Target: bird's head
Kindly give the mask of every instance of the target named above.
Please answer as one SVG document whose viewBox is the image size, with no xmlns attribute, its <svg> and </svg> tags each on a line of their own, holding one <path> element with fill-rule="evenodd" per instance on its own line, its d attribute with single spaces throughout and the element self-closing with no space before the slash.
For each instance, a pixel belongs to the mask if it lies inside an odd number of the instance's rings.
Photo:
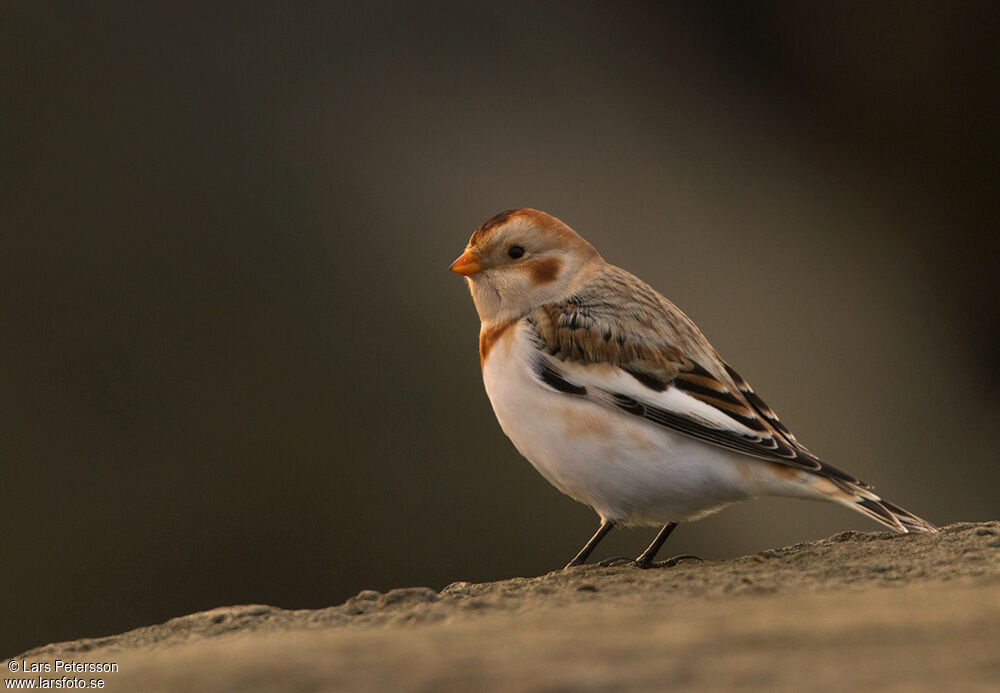
<svg viewBox="0 0 1000 693">
<path fill-rule="evenodd" d="M 604 261 L 594 248 L 563 222 L 543 212 L 525 208 L 505 211 L 486 221 L 473 233 L 463 254 L 452 263 L 450 270 L 466 277 L 480 318 L 484 323 L 520 317 L 540 305 L 564 298 L 600 269 Z"/>
</svg>

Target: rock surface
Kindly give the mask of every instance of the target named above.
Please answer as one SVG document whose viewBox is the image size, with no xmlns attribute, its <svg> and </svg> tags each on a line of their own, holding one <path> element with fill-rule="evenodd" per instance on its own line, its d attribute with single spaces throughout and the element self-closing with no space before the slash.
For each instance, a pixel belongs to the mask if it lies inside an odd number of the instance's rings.
<svg viewBox="0 0 1000 693">
<path fill-rule="evenodd" d="M 484 584 L 455 583 L 438 592 L 418 587 L 379 593 L 365 590 L 339 606 L 313 611 L 290 611 L 259 605 L 218 608 L 110 637 L 46 645 L 15 657 L 21 668 L 66 661 L 118 664 L 117 673 L 5 673 L 5 678 L 68 677 L 104 680 L 106 690 L 182 691 L 195 690 L 285 691 L 354 690 L 434 691 L 445 690 L 713 690 L 734 686 L 744 690 L 858 690 L 868 686 L 890 691 L 1000 690 L 1000 522 L 951 524 L 935 536 L 845 532 L 829 539 L 716 563 L 682 562 L 677 567 L 646 570 L 592 566 Z"/>
</svg>

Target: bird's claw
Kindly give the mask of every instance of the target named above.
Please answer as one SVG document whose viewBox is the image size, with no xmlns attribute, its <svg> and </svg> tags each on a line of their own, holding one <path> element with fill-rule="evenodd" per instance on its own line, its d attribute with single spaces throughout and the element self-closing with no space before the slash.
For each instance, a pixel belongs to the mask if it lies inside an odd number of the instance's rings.
<svg viewBox="0 0 1000 693">
<path fill-rule="evenodd" d="M 684 560 L 694 560 L 700 562 L 704 562 L 703 558 L 693 555 L 678 555 L 662 561 L 655 562 L 651 561 L 645 565 L 641 565 L 636 561 L 636 565 L 641 568 L 665 568 L 674 567 Z"/>
<path fill-rule="evenodd" d="M 704 559 L 694 555 L 678 555 L 662 561 L 658 561 L 644 560 L 640 558 L 632 559 L 625 557 L 616 557 L 603 560 L 598 563 L 601 567 L 620 567 L 633 566 L 641 569 L 662 568 L 668 568 L 673 567 L 683 561 L 688 560 L 704 561 Z"/>
</svg>

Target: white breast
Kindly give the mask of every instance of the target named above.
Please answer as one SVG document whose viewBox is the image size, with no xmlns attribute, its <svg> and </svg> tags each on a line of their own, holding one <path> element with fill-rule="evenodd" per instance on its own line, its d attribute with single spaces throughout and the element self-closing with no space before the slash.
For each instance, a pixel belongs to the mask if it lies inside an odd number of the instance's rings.
<svg viewBox="0 0 1000 693">
<path fill-rule="evenodd" d="M 568 495 L 594 508 L 603 519 L 629 524 L 655 525 L 699 517 L 734 501 L 775 491 L 762 465 L 755 460 L 683 436 L 612 407 L 553 389 L 539 381 L 531 365 L 537 349 L 523 321 L 497 341 L 483 366 L 484 383 L 500 425 L 517 448 L 548 481 Z M 622 372 L 608 365 L 587 365 L 586 372 L 590 388 L 597 381 L 619 386 Z"/>
</svg>

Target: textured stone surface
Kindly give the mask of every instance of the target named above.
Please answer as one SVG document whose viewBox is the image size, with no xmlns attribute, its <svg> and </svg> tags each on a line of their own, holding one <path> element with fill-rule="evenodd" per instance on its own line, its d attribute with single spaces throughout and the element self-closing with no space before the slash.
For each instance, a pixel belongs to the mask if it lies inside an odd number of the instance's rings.
<svg viewBox="0 0 1000 693">
<path fill-rule="evenodd" d="M 867 684 L 889 690 L 993 690 L 1000 677 L 1000 522 L 953 524 L 935 536 L 845 532 L 831 538 L 716 563 L 684 562 L 670 569 L 603 568 L 594 566 L 484 584 L 454 583 L 439 592 L 418 586 L 381 593 L 366 590 L 336 607 L 312 611 L 289 611 L 261 605 L 225 607 L 110 637 L 47 645 L 17 657 L 29 661 L 117 661 L 121 671 L 103 676 L 109 690 L 192 690 L 303 691 L 335 689 L 440 690 L 449 687 L 502 690 L 680 690 L 737 686 L 750 690 L 854 690 Z"/>
</svg>

